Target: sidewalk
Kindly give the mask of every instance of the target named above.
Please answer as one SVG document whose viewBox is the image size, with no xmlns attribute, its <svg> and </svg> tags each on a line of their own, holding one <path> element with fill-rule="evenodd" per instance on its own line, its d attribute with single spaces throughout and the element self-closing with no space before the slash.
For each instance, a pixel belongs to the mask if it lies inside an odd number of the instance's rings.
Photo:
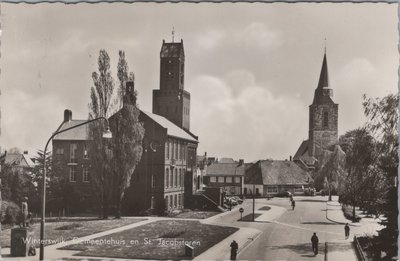
<svg viewBox="0 0 400 261">
<path fill-rule="evenodd" d="M 356 252 L 353 243 L 353 238 L 354 234 L 370 234 L 368 235 L 376 234 L 376 231 L 382 227 L 378 224 L 378 220 L 373 218 L 367 218 L 359 212 L 358 215 L 362 217 L 359 223 L 352 222 L 345 218 L 343 212 L 340 204 L 335 197 L 334 200 L 326 203 L 326 218 L 331 221 L 343 225 L 348 223 L 351 229 L 350 234 L 350 238 L 346 240 L 342 239 L 337 240 L 328 242 L 328 261 L 341 261 L 345 260 L 347 261 L 358 260 Z"/>
</svg>

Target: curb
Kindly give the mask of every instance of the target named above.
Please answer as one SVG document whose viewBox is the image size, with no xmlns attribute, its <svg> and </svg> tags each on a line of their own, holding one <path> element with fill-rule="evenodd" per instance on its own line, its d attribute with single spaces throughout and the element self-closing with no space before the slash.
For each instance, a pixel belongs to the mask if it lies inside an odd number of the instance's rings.
<svg viewBox="0 0 400 261">
<path fill-rule="evenodd" d="M 334 223 L 341 224 L 341 225 L 345 225 L 346 223 L 333 220 L 328 217 L 328 205 L 330 204 L 326 203 L 326 219 Z"/>
</svg>

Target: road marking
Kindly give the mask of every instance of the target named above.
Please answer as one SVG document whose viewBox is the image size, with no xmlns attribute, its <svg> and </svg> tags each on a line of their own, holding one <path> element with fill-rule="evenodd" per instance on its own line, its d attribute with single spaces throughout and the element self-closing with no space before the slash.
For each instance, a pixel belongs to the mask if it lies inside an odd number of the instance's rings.
<svg viewBox="0 0 400 261">
<path fill-rule="evenodd" d="M 328 234 L 343 235 L 340 233 L 331 232 L 327 231 L 321 230 L 310 229 L 303 227 L 298 226 L 285 223 L 284 223 L 277 221 L 272 221 L 272 223 L 275 223 L 281 225 L 295 228 L 309 231 L 315 232 L 328 233 Z"/>
</svg>

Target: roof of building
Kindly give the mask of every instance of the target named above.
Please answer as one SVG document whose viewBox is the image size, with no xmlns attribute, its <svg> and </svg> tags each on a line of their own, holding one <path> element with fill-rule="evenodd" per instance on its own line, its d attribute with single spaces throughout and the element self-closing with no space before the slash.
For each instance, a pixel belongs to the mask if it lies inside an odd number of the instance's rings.
<svg viewBox="0 0 400 261">
<path fill-rule="evenodd" d="M 28 154 L 16 153 L 6 153 L 4 160 L 4 163 L 8 165 L 11 165 L 23 167 L 33 167 L 35 164 L 32 160 L 30 156 Z"/>
<path fill-rule="evenodd" d="M 184 56 L 184 54 L 183 41 L 179 42 L 165 43 L 165 41 L 163 41 L 162 47 L 160 52 L 160 56 L 163 57 L 181 57 L 181 55 Z"/>
<path fill-rule="evenodd" d="M 317 88 L 316 88 L 313 101 L 313 104 L 334 104 L 334 102 L 330 96 L 325 94 L 324 96 L 323 88 L 324 89 L 328 89 L 330 88 L 329 79 L 328 68 L 326 54 L 325 52 L 324 56 L 321 69 L 320 76 Z"/>
<path fill-rule="evenodd" d="M 325 52 L 324 56 L 321 71 L 317 89 L 321 89 L 325 87 L 329 87 L 329 79 L 328 68 L 326 54 Z"/>
<path fill-rule="evenodd" d="M 263 185 L 287 185 L 302 184 L 306 184 L 312 179 L 308 172 L 299 167 L 296 163 L 292 161 L 272 160 L 264 160 L 256 163 L 252 166 L 246 174 L 247 178 L 245 179 L 245 183 L 252 184 L 252 183 L 259 184 L 262 182 Z"/>
<path fill-rule="evenodd" d="M 215 175 L 224 176 L 244 176 L 245 172 L 245 165 L 243 164 L 239 165 L 239 163 L 225 163 L 215 162 L 213 163 L 207 167 L 207 170 L 206 175 L 211 176 L 217 176 Z"/>
<path fill-rule="evenodd" d="M 294 156 L 293 159 L 295 159 L 299 158 L 308 152 L 308 150 L 309 140 L 304 140 L 301 144 Z"/>
<path fill-rule="evenodd" d="M 161 126 L 167 129 L 167 135 L 173 137 L 183 139 L 194 142 L 198 142 L 199 141 L 187 132 L 164 117 L 156 114 L 151 113 L 141 110 L 141 113 L 143 113 L 153 120 Z"/>
<path fill-rule="evenodd" d="M 87 124 L 64 132 L 56 135 L 53 139 L 54 140 L 88 140 L 89 138 L 89 125 Z M 58 131 L 64 130 L 82 123 L 86 122 L 88 120 L 71 120 L 62 123 Z"/>
<path fill-rule="evenodd" d="M 235 160 L 231 158 L 222 158 L 217 162 L 222 163 L 235 163 Z"/>
</svg>

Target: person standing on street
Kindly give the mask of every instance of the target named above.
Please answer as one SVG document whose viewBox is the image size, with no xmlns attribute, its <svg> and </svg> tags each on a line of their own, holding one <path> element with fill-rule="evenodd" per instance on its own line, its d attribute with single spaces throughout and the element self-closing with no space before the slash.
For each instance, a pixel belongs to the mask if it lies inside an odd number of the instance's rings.
<svg viewBox="0 0 400 261">
<path fill-rule="evenodd" d="M 292 210 L 294 210 L 295 206 L 295 201 L 293 199 L 291 204 L 292 206 Z"/>
<path fill-rule="evenodd" d="M 314 232 L 313 236 L 311 238 L 312 245 L 312 249 L 314 253 L 314 255 L 317 255 L 318 253 L 318 246 L 319 240 L 315 232 Z"/>
<path fill-rule="evenodd" d="M 230 245 L 231 249 L 231 256 L 230 260 L 236 260 L 237 253 L 238 247 L 238 245 L 236 241 L 234 239 Z"/>
<path fill-rule="evenodd" d="M 345 239 L 348 239 L 349 237 L 350 232 L 350 228 L 348 223 L 347 222 L 344 228 L 345 232 Z"/>
</svg>

